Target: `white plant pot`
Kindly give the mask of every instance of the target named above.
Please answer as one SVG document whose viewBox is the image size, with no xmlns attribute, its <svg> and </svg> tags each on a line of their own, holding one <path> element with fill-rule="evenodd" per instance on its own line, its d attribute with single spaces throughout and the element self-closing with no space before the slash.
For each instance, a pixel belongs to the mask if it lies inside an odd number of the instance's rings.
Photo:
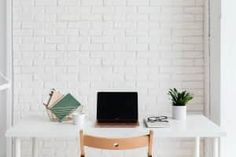
<svg viewBox="0 0 236 157">
<path fill-rule="evenodd" d="M 172 109 L 172 115 L 174 119 L 179 120 L 186 120 L 187 108 L 186 106 L 173 106 Z"/>
</svg>

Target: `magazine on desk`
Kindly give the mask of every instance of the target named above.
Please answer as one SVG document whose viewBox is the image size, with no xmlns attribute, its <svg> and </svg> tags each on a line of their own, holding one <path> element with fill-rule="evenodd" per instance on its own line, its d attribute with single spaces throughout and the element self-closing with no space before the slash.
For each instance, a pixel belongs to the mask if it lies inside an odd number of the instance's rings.
<svg viewBox="0 0 236 157">
<path fill-rule="evenodd" d="M 144 122 L 147 128 L 169 128 L 170 126 L 170 124 L 167 118 L 164 120 L 163 121 L 161 117 L 161 120 L 160 117 L 146 117 L 145 119 L 144 117 Z"/>
</svg>

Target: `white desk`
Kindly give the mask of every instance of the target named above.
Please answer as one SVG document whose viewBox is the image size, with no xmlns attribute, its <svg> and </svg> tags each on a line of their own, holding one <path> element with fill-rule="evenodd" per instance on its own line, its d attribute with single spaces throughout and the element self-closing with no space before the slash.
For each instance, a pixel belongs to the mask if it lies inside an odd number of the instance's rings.
<svg viewBox="0 0 236 157">
<path fill-rule="evenodd" d="M 36 139 L 41 138 L 66 138 L 64 137 L 73 138 L 79 138 L 78 128 L 74 125 L 54 122 L 50 122 L 47 117 L 43 117 L 34 115 L 36 116 L 29 116 L 22 119 L 18 124 L 7 130 L 6 135 L 8 137 L 15 137 L 15 157 L 21 157 L 21 148 L 20 150 L 21 142 L 20 138 L 27 137 L 32 138 L 33 142 L 33 156 L 37 157 L 38 152 Z M 200 157 L 200 138 L 209 137 L 214 138 L 214 157 L 218 157 L 218 151 L 219 143 L 218 145 L 219 138 L 225 135 L 225 132 L 221 130 L 221 128 L 202 115 L 188 115 L 186 121 L 182 122 L 175 120 L 170 119 L 170 128 L 151 128 L 154 132 L 154 138 L 165 137 L 171 138 L 172 137 L 176 137 L 180 138 L 191 137 L 195 139 L 195 157 Z M 133 136 L 147 132 L 150 129 L 145 128 L 144 124 L 140 121 L 140 126 L 133 128 L 99 128 L 95 127 L 95 123 L 87 122 L 84 127 L 84 131 L 90 134 L 94 134 L 94 135 L 118 137 Z"/>
</svg>

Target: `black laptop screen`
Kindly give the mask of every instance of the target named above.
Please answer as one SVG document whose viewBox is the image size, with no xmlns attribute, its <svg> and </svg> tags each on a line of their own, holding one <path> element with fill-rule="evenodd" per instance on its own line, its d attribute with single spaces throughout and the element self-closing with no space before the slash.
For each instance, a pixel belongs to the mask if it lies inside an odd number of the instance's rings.
<svg viewBox="0 0 236 157">
<path fill-rule="evenodd" d="M 138 96 L 137 92 L 98 92 L 97 97 L 97 118 L 98 122 L 137 122 L 138 118 Z"/>
</svg>

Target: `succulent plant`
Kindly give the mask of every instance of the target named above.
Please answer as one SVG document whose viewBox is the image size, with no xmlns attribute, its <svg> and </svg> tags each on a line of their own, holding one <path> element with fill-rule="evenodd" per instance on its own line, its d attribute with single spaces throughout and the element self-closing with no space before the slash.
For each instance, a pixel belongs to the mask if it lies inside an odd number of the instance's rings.
<svg viewBox="0 0 236 157">
<path fill-rule="evenodd" d="M 185 90 L 183 91 L 179 91 L 175 88 L 171 89 L 169 89 L 168 94 L 169 95 L 170 95 L 173 107 L 174 106 L 185 106 L 189 101 L 193 99 L 193 97 L 190 93 Z"/>
</svg>

